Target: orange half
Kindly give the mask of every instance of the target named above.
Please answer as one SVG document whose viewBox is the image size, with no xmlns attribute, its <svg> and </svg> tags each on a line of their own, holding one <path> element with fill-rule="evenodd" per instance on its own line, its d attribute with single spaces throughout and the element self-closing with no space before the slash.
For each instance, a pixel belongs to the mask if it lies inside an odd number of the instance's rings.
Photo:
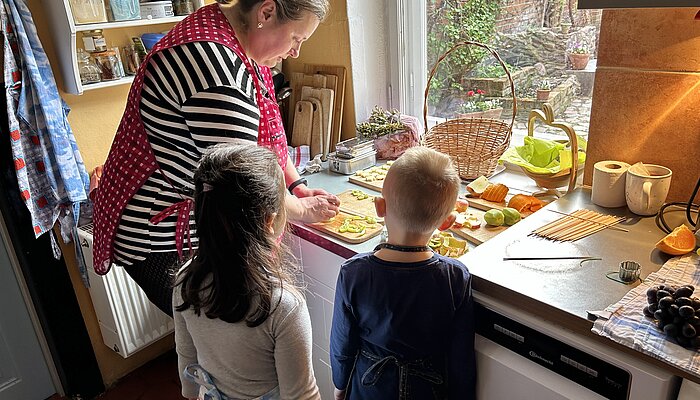
<svg viewBox="0 0 700 400">
<path fill-rule="evenodd" d="M 694 250 L 696 245 L 696 238 L 692 231 L 685 225 L 680 225 L 656 244 L 656 248 L 665 253 L 672 255 L 681 255 L 686 254 Z"/>
</svg>

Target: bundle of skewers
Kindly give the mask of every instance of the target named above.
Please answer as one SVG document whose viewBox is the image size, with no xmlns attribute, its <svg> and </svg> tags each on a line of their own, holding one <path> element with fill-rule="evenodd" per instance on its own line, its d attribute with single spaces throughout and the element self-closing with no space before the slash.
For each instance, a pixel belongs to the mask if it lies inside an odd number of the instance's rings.
<svg viewBox="0 0 700 400">
<path fill-rule="evenodd" d="M 611 229 L 625 232 L 629 232 L 626 229 L 613 226 L 625 220 L 625 217 L 616 216 L 601 214 L 591 210 L 581 209 L 569 214 L 549 210 L 565 215 L 533 231 L 531 235 L 537 236 L 558 241 L 575 241 L 605 229 Z"/>
</svg>

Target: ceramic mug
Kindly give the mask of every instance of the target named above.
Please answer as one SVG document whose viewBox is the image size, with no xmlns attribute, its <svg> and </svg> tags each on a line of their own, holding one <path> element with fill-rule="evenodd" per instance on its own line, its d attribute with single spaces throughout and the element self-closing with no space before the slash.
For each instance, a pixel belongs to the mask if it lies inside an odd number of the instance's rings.
<svg viewBox="0 0 700 400">
<path fill-rule="evenodd" d="M 648 174 L 635 165 L 629 168 L 627 172 L 625 188 L 625 195 L 627 204 L 629 208 L 633 213 L 644 216 L 648 216 L 655 215 L 664 203 L 666 199 L 670 186 L 672 175 L 672 171 L 668 168 L 659 165 L 645 164 Z"/>
</svg>

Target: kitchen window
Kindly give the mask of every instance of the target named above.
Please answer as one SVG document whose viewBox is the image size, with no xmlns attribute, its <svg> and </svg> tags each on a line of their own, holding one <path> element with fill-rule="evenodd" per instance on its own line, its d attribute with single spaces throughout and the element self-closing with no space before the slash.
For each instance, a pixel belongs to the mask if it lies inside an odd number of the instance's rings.
<svg viewBox="0 0 700 400">
<path fill-rule="evenodd" d="M 488 45 L 500 55 L 514 80 L 518 104 L 513 143 L 519 144 L 518 136 L 527 135 L 527 117 L 531 109 L 541 107 L 544 94 L 537 91 L 548 93 L 547 101 L 554 109 L 556 119 L 571 123 L 579 136 L 587 138 L 601 14 L 601 10 L 577 10 L 577 0 L 388 0 L 389 20 L 394 19 L 398 32 L 389 38 L 390 49 L 395 49 L 398 62 L 391 66 L 390 104 L 422 119 L 425 88 L 429 72 L 439 58 L 457 42 L 471 40 Z M 510 123 L 513 98 L 502 66 L 486 50 L 471 45 L 457 49 L 441 62 L 434 74 L 428 98 L 428 125 L 461 115 L 479 116 L 479 112 L 502 108 L 501 119 Z M 538 137 L 561 138 L 563 131 L 537 128 Z"/>
</svg>

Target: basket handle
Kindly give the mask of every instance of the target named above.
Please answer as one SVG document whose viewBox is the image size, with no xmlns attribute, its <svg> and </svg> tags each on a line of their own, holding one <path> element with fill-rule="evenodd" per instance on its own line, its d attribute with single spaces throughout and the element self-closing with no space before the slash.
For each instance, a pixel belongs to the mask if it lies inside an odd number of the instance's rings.
<svg viewBox="0 0 700 400">
<path fill-rule="evenodd" d="M 563 122 L 555 122 L 553 108 L 549 103 L 544 103 L 542 106 L 542 110 L 535 109 L 531 110 L 528 120 L 528 136 L 534 137 L 535 120 L 539 119 L 550 126 L 561 129 L 566 133 L 571 146 L 572 158 L 572 163 L 567 193 L 571 193 L 575 187 L 578 174 L 578 168 L 579 164 L 578 159 L 578 139 L 574 129 L 569 123 Z"/>
<path fill-rule="evenodd" d="M 438 67 L 443 60 L 454 51 L 464 46 L 472 45 L 480 47 L 487 50 L 492 56 L 494 56 L 506 73 L 510 85 L 513 102 L 513 112 L 507 138 L 509 140 L 517 113 L 517 102 L 514 84 L 513 80 L 509 71 L 502 59 L 496 52 L 488 46 L 479 42 L 469 41 L 463 41 L 456 44 L 439 58 L 431 70 L 428 79 L 424 95 L 424 104 L 423 115 L 425 132 L 428 132 L 427 114 L 428 108 L 428 97 L 430 88 L 430 84 L 436 72 Z"/>
</svg>

